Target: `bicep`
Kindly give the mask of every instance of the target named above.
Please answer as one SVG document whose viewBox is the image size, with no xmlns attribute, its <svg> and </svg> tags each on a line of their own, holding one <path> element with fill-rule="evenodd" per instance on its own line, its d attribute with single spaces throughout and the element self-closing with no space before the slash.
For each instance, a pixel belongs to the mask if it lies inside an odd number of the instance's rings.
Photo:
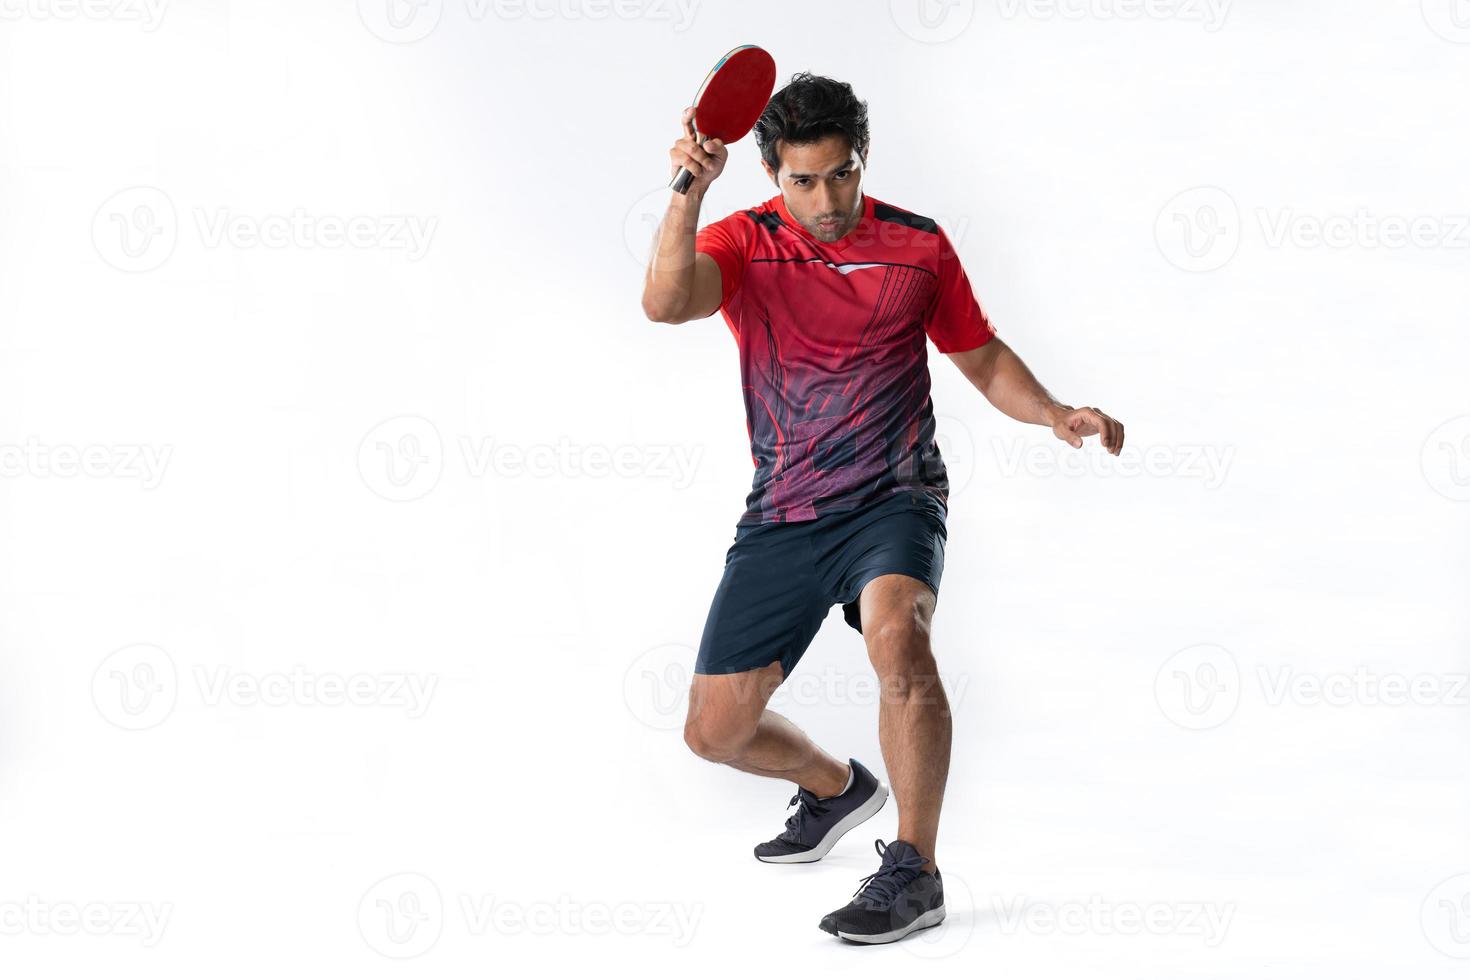
<svg viewBox="0 0 1470 980">
<path fill-rule="evenodd" d="M 680 317 L 681 321 L 707 318 L 712 315 L 719 309 L 722 299 L 722 274 L 718 264 L 712 256 L 705 252 L 695 251 L 694 280 L 690 296 Z"/>
</svg>

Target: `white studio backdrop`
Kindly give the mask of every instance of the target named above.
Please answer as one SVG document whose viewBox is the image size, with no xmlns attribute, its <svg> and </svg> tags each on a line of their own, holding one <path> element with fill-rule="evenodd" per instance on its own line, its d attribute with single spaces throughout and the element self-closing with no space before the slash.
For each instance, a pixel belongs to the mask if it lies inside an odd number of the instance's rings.
<svg viewBox="0 0 1470 980">
<path fill-rule="evenodd" d="M 815 965 L 882 977 L 908 967 L 953 976 L 1461 976 L 1470 955 L 1470 504 L 1468 7 L 1460 0 L 876 0 L 785 3 L 705 0 L 13 1 L 0 6 L 0 489 L 4 601 L 0 608 L 0 968 L 9 976 L 461 976 L 495 969 L 732 977 Z M 998 330 L 1061 400 L 1099 406 L 1128 425 L 1121 459 L 1003 418 L 931 347 L 934 400 L 954 488 L 935 644 L 957 718 L 939 859 L 949 890 L 949 922 L 892 949 L 852 950 L 815 929 L 874 866 L 868 835 L 892 837 L 893 806 L 811 868 L 757 865 L 748 848 L 779 831 L 789 787 L 713 766 L 688 753 L 679 731 L 692 657 L 751 476 L 734 345 L 721 318 L 673 326 L 646 322 L 638 301 L 680 111 L 716 55 L 741 42 L 767 46 L 784 78 L 803 69 L 849 81 L 871 109 L 869 194 L 941 221 Z M 879 765 L 876 695 L 860 639 L 834 614 L 775 703 L 830 751 Z M 710 221 L 773 195 L 746 140 L 705 202 Z"/>
</svg>

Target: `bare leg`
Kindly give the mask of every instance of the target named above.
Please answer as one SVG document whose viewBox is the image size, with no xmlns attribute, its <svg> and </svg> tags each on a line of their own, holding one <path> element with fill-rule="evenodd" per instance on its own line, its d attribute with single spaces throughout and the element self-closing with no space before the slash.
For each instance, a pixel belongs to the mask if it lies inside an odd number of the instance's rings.
<svg viewBox="0 0 1470 980">
<path fill-rule="evenodd" d="M 879 729 L 882 752 L 899 810 L 898 838 L 912 843 L 927 860 L 925 870 L 933 871 L 938 825 L 949 765 L 952 728 L 950 710 L 930 644 L 930 629 L 936 596 L 923 581 L 904 575 L 882 575 L 865 585 L 860 599 L 863 633 L 869 655 L 880 682 L 881 699 Z"/>
<path fill-rule="evenodd" d="M 689 712 L 685 727 L 685 741 L 695 753 L 710 761 L 726 764 L 743 772 L 791 781 L 820 797 L 840 794 L 848 780 L 849 766 L 822 750 L 800 729 L 782 715 L 764 707 L 783 679 L 779 662 L 761 668 L 734 674 L 716 675 L 696 674 L 691 688 Z"/>
</svg>

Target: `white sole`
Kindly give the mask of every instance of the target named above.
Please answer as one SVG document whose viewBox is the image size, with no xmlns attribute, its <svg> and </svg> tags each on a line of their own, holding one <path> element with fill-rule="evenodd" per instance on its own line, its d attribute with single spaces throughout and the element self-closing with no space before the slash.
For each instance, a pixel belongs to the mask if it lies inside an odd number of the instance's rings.
<svg viewBox="0 0 1470 980">
<path fill-rule="evenodd" d="M 945 910 L 942 905 L 925 913 L 903 928 L 885 933 L 868 935 L 852 934 L 839 931 L 837 935 L 841 938 L 849 941 L 870 944 L 879 944 L 897 941 L 916 931 L 938 925 L 945 917 Z"/>
<path fill-rule="evenodd" d="M 826 855 L 842 836 L 878 812 L 886 802 L 889 794 L 889 788 L 879 780 L 876 792 L 859 807 L 832 827 L 819 843 L 809 850 L 788 855 L 762 856 L 757 855 L 757 859 L 766 863 L 792 864 L 797 863 L 814 863 Z"/>
</svg>

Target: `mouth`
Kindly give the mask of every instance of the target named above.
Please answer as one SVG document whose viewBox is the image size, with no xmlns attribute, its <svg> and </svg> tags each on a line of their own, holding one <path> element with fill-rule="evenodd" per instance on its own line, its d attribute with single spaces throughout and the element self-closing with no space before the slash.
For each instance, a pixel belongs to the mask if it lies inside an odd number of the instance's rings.
<svg viewBox="0 0 1470 980">
<path fill-rule="evenodd" d="M 832 220 L 828 221 L 818 221 L 818 227 L 825 231 L 831 231 L 835 230 L 840 226 L 840 222 L 836 220 Z"/>
</svg>

